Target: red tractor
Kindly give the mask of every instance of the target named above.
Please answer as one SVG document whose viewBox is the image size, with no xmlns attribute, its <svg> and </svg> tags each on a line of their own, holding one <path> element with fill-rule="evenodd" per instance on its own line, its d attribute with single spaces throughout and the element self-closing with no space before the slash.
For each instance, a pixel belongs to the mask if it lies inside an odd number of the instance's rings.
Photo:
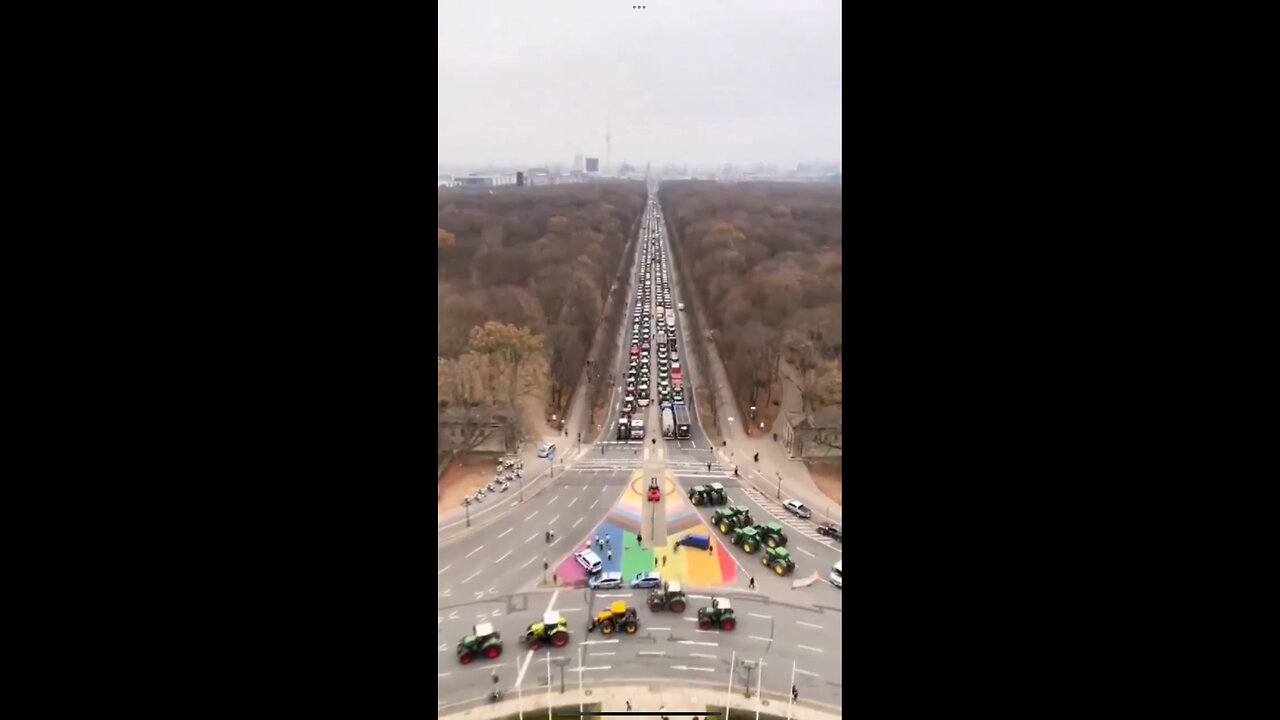
<svg viewBox="0 0 1280 720">
<path fill-rule="evenodd" d="M 657 478 L 652 477 L 648 491 L 648 500 L 651 502 L 659 502 L 661 499 L 661 491 L 660 491 Z"/>
</svg>

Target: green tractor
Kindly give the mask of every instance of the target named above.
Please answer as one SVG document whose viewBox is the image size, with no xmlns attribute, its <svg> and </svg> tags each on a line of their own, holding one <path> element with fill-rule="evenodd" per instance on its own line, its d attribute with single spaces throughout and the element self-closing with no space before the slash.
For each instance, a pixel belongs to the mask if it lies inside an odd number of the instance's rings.
<svg viewBox="0 0 1280 720">
<path fill-rule="evenodd" d="M 747 506 L 738 505 L 728 507 L 718 510 L 712 515 L 711 522 L 719 528 L 722 534 L 728 535 L 735 528 L 751 526 L 753 523 Z"/>
<path fill-rule="evenodd" d="M 678 582 L 664 582 L 662 590 L 656 589 L 650 592 L 647 602 L 649 609 L 654 612 L 666 610 L 676 613 L 682 613 L 686 607 L 686 596 Z"/>
<path fill-rule="evenodd" d="M 762 565 L 768 567 L 770 565 L 779 576 L 786 575 L 794 571 L 795 567 L 795 563 L 792 559 L 788 550 L 784 548 L 767 548 L 762 558 Z"/>
<path fill-rule="evenodd" d="M 463 638 L 457 645 L 457 656 L 461 664 L 470 664 L 478 655 L 492 660 L 500 656 L 503 647 L 500 635 L 490 623 L 482 623 L 473 627 L 473 633 Z"/>
<path fill-rule="evenodd" d="M 520 639 L 522 644 L 527 644 L 530 650 L 538 650 L 545 642 L 557 647 L 564 647 L 569 641 L 569 633 L 567 629 L 567 620 L 558 613 L 552 611 L 544 614 L 542 621 L 530 625 Z"/>
<path fill-rule="evenodd" d="M 692 505 L 697 506 L 711 504 L 711 499 L 709 495 L 709 488 L 705 486 L 699 485 L 689 489 L 689 498 Z"/>
<path fill-rule="evenodd" d="M 756 525 L 754 529 L 756 530 L 764 544 L 771 548 L 784 547 L 788 544 L 788 538 L 784 532 L 780 523 L 776 522 L 771 522 L 766 525 Z"/>
<path fill-rule="evenodd" d="M 726 631 L 732 631 L 736 626 L 736 619 L 729 598 L 713 598 L 711 607 L 703 607 L 698 609 L 697 616 L 699 628 L 703 630 L 708 630 L 716 627 Z"/>
<path fill-rule="evenodd" d="M 722 483 L 712 483 L 707 487 L 709 503 L 713 505 L 725 505 L 728 501 L 725 489 Z"/>
<path fill-rule="evenodd" d="M 729 540 L 735 545 L 740 546 L 748 554 L 754 553 L 761 545 L 761 540 L 756 528 L 752 527 L 741 527 L 733 530 Z"/>
</svg>

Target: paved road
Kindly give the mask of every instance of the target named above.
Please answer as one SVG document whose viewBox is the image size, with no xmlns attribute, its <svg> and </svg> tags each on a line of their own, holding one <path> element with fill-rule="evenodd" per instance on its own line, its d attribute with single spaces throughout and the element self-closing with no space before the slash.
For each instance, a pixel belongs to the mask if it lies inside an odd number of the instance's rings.
<svg viewBox="0 0 1280 720">
<path fill-rule="evenodd" d="M 518 680 L 521 692 L 532 693 L 547 691 L 547 658 L 551 658 L 551 690 L 558 693 L 563 665 L 566 689 L 577 683 L 580 672 L 585 684 L 641 678 L 718 682 L 728 688 L 730 662 L 735 661 L 735 691 L 741 692 L 747 676 L 739 661 L 763 662 L 763 676 L 751 673 L 752 693 L 760 681 L 765 691 L 789 693 L 794 662 L 796 684 L 803 697 L 839 706 L 842 698 L 841 611 L 791 605 L 744 593 L 716 594 L 730 599 L 738 616 L 739 626 L 731 632 L 698 630 L 696 623 L 696 608 L 709 604 L 712 591 L 690 590 L 690 605 L 683 614 L 653 613 L 643 606 L 644 591 L 630 590 L 599 592 L 567 590 L 523 593 L 463 607 L 441 608 L 439 620 L 438 703 L 450 704 L 484 696 L 492 686 L 492 671 L 496 668 L 502 690 L 515 693 Z M 479 660 L 467 667 L 457 663 L 454 646 L 480 619 L 493 623 L 504 636 L 504 654 L 495 660 Z M 521 631 L 550 608 L 568 618 L 572 641 L 567 647 L 527 651 L 517 642 Z M 585 631 L 589 616 L 619 599 L 639 608 L 640 630 L 635 636 L 605 636 Z"/>
<path fill-rule="evenodd" d="M 628 477 L 626 471 L 604 474 L 569 470 L 559 475 L 552 486 L 533 496 L 528 495 L 522 505 L 513 496 L 503 500 L 507 505 L 487 527 L 439 546 L 437 573 L 439 603 L 443 606 L 467 600 L 476 601 L 505 595 L 542 581 L 544 559 L 553 569 L 572 546 L 590 533 L 623 493 Z M 550 526 L 557 533 L 551 545 L 545 542 L 545 533 Z"/>
</svg>

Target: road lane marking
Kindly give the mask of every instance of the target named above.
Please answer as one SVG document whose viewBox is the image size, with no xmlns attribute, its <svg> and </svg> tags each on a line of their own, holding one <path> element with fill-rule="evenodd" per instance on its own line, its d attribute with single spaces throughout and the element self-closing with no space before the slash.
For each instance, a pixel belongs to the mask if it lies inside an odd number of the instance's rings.
<svg viewBox="0 0 1280 720">
<path fill-rule="evenodd" d="M 504 536 L 509 533 L 513 530 L 513 528 L 509 528 L 501 534 L 496 538 L 500 539 Z"/>
<path fill-rule="evenodd" d="M 438 674 L 438 678 L 442 678 L 450 675 L 452 674 L 447 672 L 445 673 L 440 673 Z"/>
<path fill-rule="evenodd" d="M 802 621 L 796 621 L 796 623 L 800 625 L 817 629 L 822 629 L 822 626 Z"/>
<path fill-rule="evenodd" d="M 692 594 L 687 595 L 687 597 L 695 599 L 711 599 L 711 596 Z"/>
<path fill-rule="evenodd" d="M 494 562 L 496 563 L 494 564 L 499 563 L 507 557 L 512 554 L 513 550 L 509 550 L 503 555 Z"/>
<path fill-rule="evenodd" d="M 680 618 L 683 620 L 690 622 L 698 622 L 698 618 Z"/>
<path fill-rule="evenodd" d="M 617 639 L 611 639 L 609 640 L 592 640 L 584 641 L 580 644 L 584 645 L 603 644 L 615 644 L 620 641 Z"/>
<path fill-rule="evenodd" d="M 617 594 L 602 593 L 598 593 L 595 597 L 608 598 L 629 598 L 633 596 L 633 593 Z M 692 620 L 696 622 L 696 619 L 690 618 L 686 618 Z"/>
<path fill-rule="evenodd" d="M 653 627 L 647 628 L 647 630 L 654 631 L 671 631 L 671 628 Z"/>
<path fill-rule="evenodd" d="M 821 677 L 817 673 L 797 668 L 795 668 L 795 672 L 801 674 L 808 675 L 814 677 Z"/>
<path fill-rule="evenodd" d="M 666 654 L 665 651 L 640 651 L 636 654 L 641 655 L 658 656 L 662 656 Z"/>
<path fill-rule="evenodd" d="M 549 524 L 552 525 L 561 517 L 558 513 L 550 522 Z"/>
<path fill-rule="evenodd" d="M 571 507 L 575 503 L 578 498 L 576 495 L 568 504 L 567 507 Z"/>
<path fill-rule="evenodd" d="M 766 619 L 772 619 L 773 616 L 754 613 L 748 613 L 748 615 L 755 617 Z"/>
<path fill-rule="evenodd" d="M 772 642 L 772 638 L 763 637 L 751 635 L 747 636 L 751 639 L 753 639 L 768 642 Z"/>
<path fill-rule="evenodd" d="M 472 579 L 476 578 L 480 574 L 481 570 L 477 570 L 477 571 L 462 581 L 462 584 L 465 584 Z"/>
<path fill-rule="evenodd" d="M 521 566 L 521 570 L 522 569 L 532 563 L 536 559 L 535 557 L 531 557 L 528 561 Z"/>
<path fill-rule="evenodd" d="M 603 656 L 614 656 L 617 654 L 614 652 L 600 652 L 594 651 L 591 653 L 592 657 Z"/>
<path fill-rule="evenodd" d="M 451 565 L 448 565 L 438 571 L 438 576 L 446 571 L 450 568 L 451 568 Z"/>
<path fill-rule="evenodd" d="M 720 643 L 714 642 L 708 642 L 694 641 L 682 640 L 677 642 L 678 644 L 687 645 L 694 645 L 703 646 L 718 647 Z"/>
<path fill-rule="evenodd" d="M 526 522 L 530 520 L 537 515 L 539 511 L 534 511 L 533 513 L 526 517 Z"/>
<path fill-rule="evenodd" d="M 464 559 L 470 557 L 478 552 L 485 547 L 483 546 L 485 545 L 481 545 L 466 555 Z"/>
<path fill-rule="evenodd" d="M 804 649 L 820 653 L 825 652 L 821 649 L 812 647 L 804 645 L 797 645 L 798 648 Z"/>
<path fill-rule="evenodd" d="M 611 666 L 595 666 L 593 667 L 571 668 L 568 670 L 571 672 L 603 671 L 611 669 Z"/>
<path fill-rule="evenodd" d="M 598 499 L 595 501 L 594 501 L 588 509 L 593 509 L 598 503 Z"/>
<path fill-rule="evenodd" d="M 716 630 L 706 630 L 698 629 L 694 631 L 697 633 L 710 634 L 715 634 L 721 631 Z"/>
<path fill-rule="evenodd" d="M 583 518 L 579 517 L 573 524 L 571 527 L 577 527 L 577 525 L 581 522 Z"/>
<path fill-rule="evenodd" d="M 525 542 L 527 544 L 537 537 L 538 533 L 536 533 L 527 538 Z"/>
<path fill-rule="evenodd" d="M 564 609 L 557 609 L 553 611 L 559 613 L 582 611 L 585 608 L 566 608 Z"/>
<path fill-rule="evenodd" d="M 681 665 L 671 666 L 671 669 L 682 671 L 694 671 L 715 672 L 715 668 L 692 667 Z"/>
<path fill-rule="evenodd" d="M 559 495 L 558 494 L 549 500 L 548 505 L 554 504 L 559 497 Z"/>
<path fill-rule="evenodd" d="M 716 655 L 700 653 L 689 653 L 689 657 L 696 657 L 712 659 L 716 659 L 717 657 Z"/>
<path fill-rule="evenodd" d="M 816 557 L 814 554 L 802 548 L 797 546 L 797 547 L 793 548 L 808 555 L 811 557 Z"/>
</svg>

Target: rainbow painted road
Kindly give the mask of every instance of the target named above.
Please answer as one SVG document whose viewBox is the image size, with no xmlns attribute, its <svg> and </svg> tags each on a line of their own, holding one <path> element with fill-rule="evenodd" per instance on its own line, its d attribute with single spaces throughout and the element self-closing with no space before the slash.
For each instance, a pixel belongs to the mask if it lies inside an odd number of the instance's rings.
<svg viewBox="0 0 1280 720">
<path fill-rule="evenodd" d="M 621 572 L 626 583 L 642 572 L 658 571 L 665 580 L 674 580 L 696 588 L 733 584 L 737 574 L 737 566 L 727 550 L 721 548 L 718 536 L 711 533 L 675 482 L 668 477 L 664 478 L 663 498 L 668 534 L 665 548 L 651 549 L 640 547 L 637 535 L 641 528 L 647 485 L 642 472 L 636 471 L 629 482 L 628 488 L 603 521 L 573 552 L 593 546 L 603 563 L 603 572 Z M 561 583 L 574 584 L 585 582 L 588 574 L 571 555 L 556 570 Z M 675 541 L 691 534 L 704 534 L 712 536 L 712 552 L 686 547 L 674 552 Z M 597 536 L 606 543 L 603 548 L 595 544 Z"/>
</svg>

